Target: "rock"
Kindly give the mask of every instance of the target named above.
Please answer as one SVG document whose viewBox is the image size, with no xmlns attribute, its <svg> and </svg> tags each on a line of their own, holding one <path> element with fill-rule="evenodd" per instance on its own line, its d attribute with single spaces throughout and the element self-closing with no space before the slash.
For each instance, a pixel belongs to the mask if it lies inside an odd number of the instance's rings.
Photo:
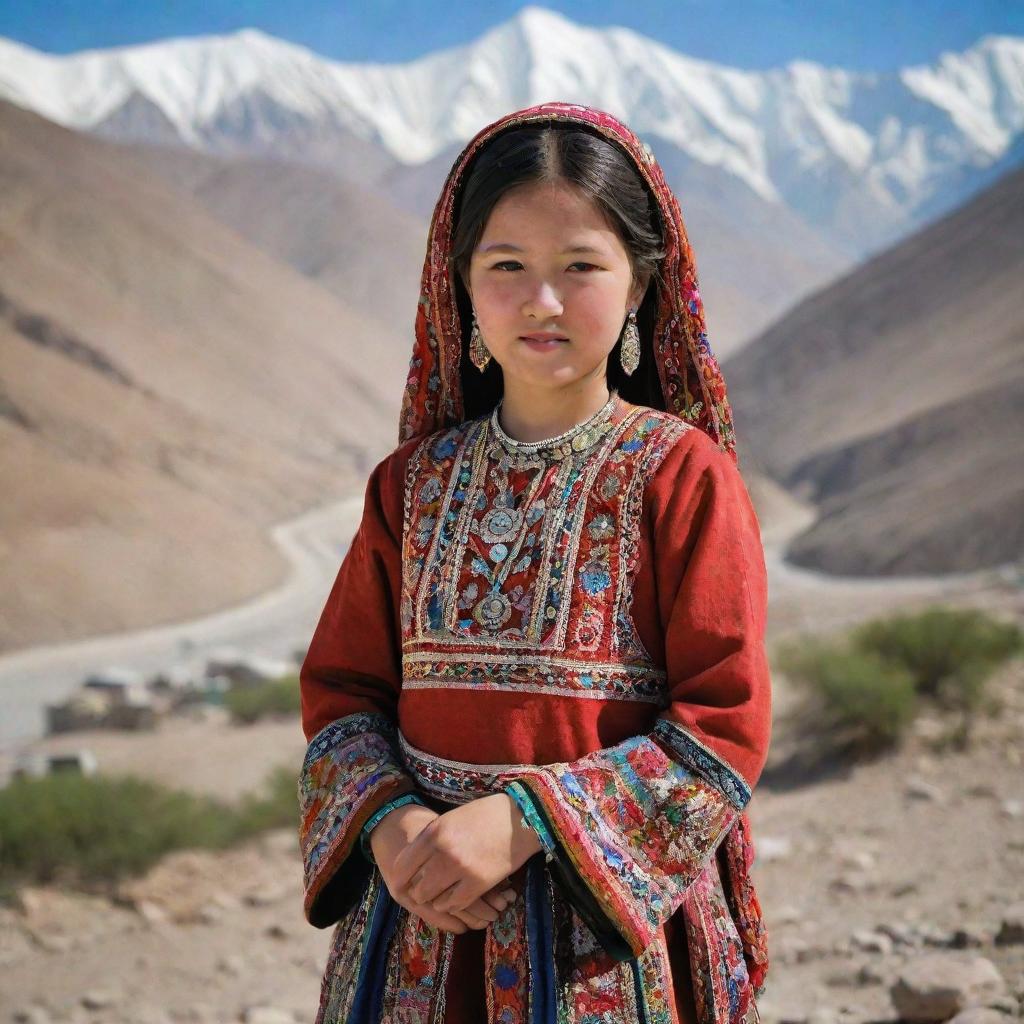
<svg viewBox="0 0 1024 1024">
<path fill-rule="evenodd" d="M 1021 1008 L 1019 999 L 1009 994 L 995 997 L 987 1001 L 985 1008 L 998 1011 L 1005 1015 L 1012 1015 L 1017 1014 Z"/>
<path fill-rule="evenodd" d="M 1005 984 L 994 964 L 988 959 L 978 956 L 967 957 L 962 955 L 926 955 L 917 957 L 903 966 L 890 990 L 890 994 L 894 1007 L 902 1020 L 916 1024 L 930 1024 L 943 1022 L 963 1010 L 981 1005 L 1005 992 Z"/>
<path fill-rule="evenodd" d="M 837 1024 L 838 1016 L 834 1010 L 824 1007 L 819 1007 L 812 1011 L 807 1018 L 807 1024 Z"/>
<path fill-rule="evenodd" d="M 200 924 L 209 925 L 216 925 L 221 923 L 224 919 L 224 911 L 218 906 L 211 904 L 207 904 L 197 909 L 190 919 L 186 918 L 186 923 L 190 920 Z"/>
<path fill-rule="evenodd" d="M 802 915 L 799 909 L 792 905 L 786 905 L 776 909 L 772 917 L 773 923 L 777 925 L 786 925 L 798 923 L 802 920 Z"/>
<path fill-rule="evenodd" d="M 292 1013 L 279 1008 L 267 1006 L 248 1007 L 243 1013 L 243 1021 L 247 1024 L 295 1024 L 295 1018 Z"/>
<path fill-rule="evenodd" d="M 936 948 L 950 948 L 952 937 L 950 933 L 935 925 L 928 923 L 921 923 L 918 927 L 918 933 L 923 941 L 924 945 Z"/>
<path fill-rule="evenodd" d="M 108 990 L 91 990 L 82 995 L 80 1002 L 85 1009 L 92 1011 L 96 1011 L 110 1008 L 119 1001 L 116 994 Z"/>
<path fill-rule="evenodd" d="M 790 964 L 797 963 L 804 963 L 820 959 L 828 955 L 830 951 L 819 945 L 813 945 L 806 940 L 797 935 L 789 934 L 780 937 L 777 943 L 777 954 L 781 962 Z"/>
<path fill-rule="evenodd" d="M 73 941 L 68 935 L 56 934 L 35 928 L 27 928 L 26 932 L 35 944 L 46 952 L 55 953 L 65 953 L 71 950 L 73 946 Z"/>
<path fill-rule="evenodd" d="M 833 855 L 843 868 L 855 869 L 866 872 L 873 870 L 876 865 L 876 857 L 871 853 L 855 842 L 845 840 L 836 843 L 833 848 Z"/>
<path fill-rule="evenodd" d="M 268 906 L 292 897 L 291 887 L 280 885 L 272 887 L 266 887 L 248 892 L 243 896 L 243 902 L 249 906 L 258 907 Z"/>
<path fill-rule="evenodd" d="M 219 1024 L 220 1018 L 211 1005 L 204 1003 L 197 1003 L 180 1010 L 172 1011 L 172 1017 L 176 1020 L 187 1022 L 191 1024 Z"/>
<path fill-rule="evenodd" d="M 146 921 L 151 924 L 161 924 L 167 922 L 168 918 L 167 914 L 163 907 L 152 901 L 148 900 L 140 900 L 132 904 L 137 913 Z"/>
<path fill-rule="evenodd" d="M 876 926 L 876 931 L 891 938 L 895 944 L 906 947 L 920 945 L 920 937 L 915 926 L 906 922 L 904 923 L 884 923 Z"/>
<path fill-rule="evenodd" d="M 994 1009 L 977 1007 L 963 1011 L 950 1020 L 948 1024 L 1006 1024 L 1007 1018 L 1004 1014 Z"/>
<path fill-rule="evenodd" d="M 1024 902 L 1012 905 L 1003 915 L 999 929 L 995 937 L 996 944 L 1002 946 L 1024 944 Z"/>
<path fill-rule="evenodd" d="M 830 881 L 830 888 L 838 892 L 853 894 L 859 894 L 878 887 L 876 883 L 871 877 L 855 872 L 845 872 Z"/>
<path fill-rule="evenodd" d="M 904 795 L 912 799 L 927 801 L 937 801 L 942 799 L 942 791 L 938 786 L 918 777 L 911 777 L 907 782 L 904 789 Z"/>
<path fill-rule="evenodd" d="M 856 976 L 859 984 L 866 985 L 882 984 L 886 981 L 885 977 L 875 965 L 871 963 L 864 963 L 859 969 Z"/>
<path fill-rule="evenodd" d="M 839 968 L 825 974 L 823 978 L 824 984 L 830 988 L 843 988 L 858 987 L 860 983 L 858 972 L 847 968 Z"/>
<path fill-rule="evenodd" d="M 278 829 L 265 833 L 260 839 L 260 844 L 263 850 L 269 853 L 285 855 L 291 859 L 300 853 L 298 829 Z"/>
<path fill-rule="evenodd" d="M 756 859 L 758 863 L 767 863 L 784 860 L 792 854 L 792 842 L 790 837 L 765 835 L 758 838 L 756 842 Z"/>
<path fill-rule="evenodd" d="M 857 930 L 851 937 L 851 942 L 854 948 L 867 952 L 877 953 L 889 955 L 893 948 L 893 938 L 881 931 Z"/>
<path fill-rule="evenodd" d="M 968 787 L 965 791 L 967 795 L 976 796 L 995 799 L 999 797 L 995 788 L 989 783 L 977 783 Z"/>
<path fill-rule="evenodd" d="M 905 881 L 896 884 L 891 887 L 891 895 L 895 898 L 901 898 L 908 895 L 913 895 L 919 891 L 919 886 L 916 882 L 910 881 Z"/>
<path fill-rule="evenodd" d="M 320 978 L 324 972 L 323 966 L 318 959 L 307 955 L 300 955 L 292 958 L 292 963 L 307 973 Z"/>
<path fill-rule="evenodd" d="M 129 1016 L 123 1019 L 130 1020 L 131 1024 L 173 1024 L 172 1019 L 166 1011 L 152 1006 L 144 1005 L 133 1007 Z"/>
<path fill-rule="evenodd" d="M 46 1008 L 36 1005 L 25 1007 L 15 1010 L 11 1019 L 19 1024 L 51 1024 L 52 1018 L 49 1012 Z"/>
<path fill-rule="evenodd" d="M 945 737 L 947 729 L 946 725 L 941 718 L 925 714 L 921 714 L 914 719 L 910 728 L 911 733 L 926 743 L 939 742 Z M 919 770 L 934 770 L 936 760 L 931 756 L 926 754 L 918 756 L 917 763 Z"/>
<path fill-rule="evenodd" d="M 245 959 L 241 956 L 237 954 L 229 954 L 219 958 L 214 966 L 220 973 L 235 977 L 239 977 L 245 973 L 246 963 Z"/>
<path fill-rule="evenodd" d="M 948 944 L 951 948 L 958 949 L 979 948 L 990 943 L 992 939 L 991 929 L 982 923 L 974 922 L 966 922 L 952 932 L 949 937 Z"/>
<path fill-rule="evenodd" d="M 799 957 L 809 949 L 809 943 L 794 934 L 781 937 L 777 944 L 777 954 L 781 962 L 791 964 L 797 961 Z"/>
</svg>

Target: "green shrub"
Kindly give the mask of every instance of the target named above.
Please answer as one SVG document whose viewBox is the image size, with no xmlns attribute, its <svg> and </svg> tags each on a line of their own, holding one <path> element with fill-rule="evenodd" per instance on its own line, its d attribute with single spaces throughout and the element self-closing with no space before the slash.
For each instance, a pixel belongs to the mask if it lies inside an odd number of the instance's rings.
<svg viewBox="0 0 1024 1024">
<path fill-rule="evenodd" d="M 234 721 L 249 724 L 267 716 L 297 714 L 300 710 L 300 691 L 297 676 L 293 674 L 283 678 L 252 686 L 233 687 L 226 693 L 224 703 Z"/>
<path fill-rule="evenodd" d="M 976 709 L 983 699 L 987 680 L 997 666 L 1021 650 L 1024 635 L 1015 624 L 1002 622 L 979 610 L 934 606 L 916 614 L 906 614 L 867 622 L 853 631 L 851 638 L 853 645 L 864 652 L 872 653 L 910 672 L 919 693 L 965 709 Z"/>
<path fill-rule="evenodd" d="M 912 676 L 905 668 L 889 663 L 873 654 L 815 638 L 806 638 L 780 646 L 777 655 L 778 666 L 794 681 L 804 685 L 816 698 L 821 710 L 820 726 L 853 746 L 865 749 L 881 749 L 897 743 L 914 717 L 916 709 L 916 696 Z"/>
<path fill-rule="evenodd" d="M 288 767 L 278 767 L 268 778 L 263 795 L 250 797 L 244 800 L 236 812 L 237 834 L 241 838 L 271 829 L 298 826 L 300 811 L 298 799 L 298 771 Z"/>
<path fill-rule="evenodd" d="M 11 893 L 18 884 L 56 882 L 90 889 L 144 872 L 164 854 L 182 848 L 223 848 L 265 829 L 298 825 L 297 772 L 282 767 L 269 778 L 265 794 L 232 806 L 208 797 L 177 791 L 138 778 L 90 776 L 62 772 L 43 778 L 17 779 L 0 791 L 0 890 Z"/>
</svg>

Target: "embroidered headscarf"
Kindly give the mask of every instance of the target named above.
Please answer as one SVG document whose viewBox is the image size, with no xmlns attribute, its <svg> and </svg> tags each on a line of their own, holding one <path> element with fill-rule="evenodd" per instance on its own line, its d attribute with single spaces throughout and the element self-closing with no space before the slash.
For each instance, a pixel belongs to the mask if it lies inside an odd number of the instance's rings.
<svg viewBox="0 0 1024 1024">
<path fill-rule="evenodd" d="M 415 342 L 401 410 L 399 442 L 459 423 L 466 419 L 459 365 L 463 355 L 462 331 L 455 293 L 455 270 L 451 263 L 453 216 L 468 166 L 490 139 L 511 126 L 574 123 L 594 130 L 620 146 L 627 153 L 653 196 L 660 216 L 665 254 L 659 265 L 660 277 L 653 337 L 640 337 L 641 346 L 652 346 L 665 410 L 702 429 L 736 461 L 734 429 L 723 376 L 708 341 L 703 303 L 698 287 L 695 261 L 676 196 L 669 188 L 651 150 L 625 124 L 607 112 L 579 104 L 547 102 L 506 115 L 479 131 L 462 151 L 451 168 L 432 215 L 415 324 Z"/>
</svg>

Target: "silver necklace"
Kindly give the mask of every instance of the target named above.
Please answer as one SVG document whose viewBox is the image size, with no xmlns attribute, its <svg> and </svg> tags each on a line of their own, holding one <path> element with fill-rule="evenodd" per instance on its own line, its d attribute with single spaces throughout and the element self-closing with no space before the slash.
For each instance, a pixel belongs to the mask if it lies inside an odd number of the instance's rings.
<svg viewBox="0 0 1024 1024">
<path fill-rule="evenodd" d="M 503 398 L 498 402 L 490 417 L 490 423 L 493 434 L 508 450 L 520 454 L 528 455 L 547 449 L 560 449 L 559 455 L 582 450 L 590 445 L 602 431 L 601 429 L 609 418 L 616 405 L 618 394 L 613 388 L 606 403 L 588 418 L 556 436 L 531 442 L 521 441 L 513 438 L 504 431 L 499 422 L 499 412 L 504 400 Z"/>
</svg>

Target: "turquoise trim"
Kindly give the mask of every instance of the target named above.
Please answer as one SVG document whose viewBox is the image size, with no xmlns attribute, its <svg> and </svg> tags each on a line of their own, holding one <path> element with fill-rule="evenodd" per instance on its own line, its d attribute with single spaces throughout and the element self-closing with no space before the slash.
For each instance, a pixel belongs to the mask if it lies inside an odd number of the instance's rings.
<svg viewBox="0 0 1024 1024">
<path fill-rule="evenodd" d="M 554 853 L 557 847 L 557 842 L 547 825 L 537 813 L 533 802 L 523 784 L 517 781 L 512 781 L 504 790 L 518 807 L 522 814 L 522 824 L 532 829 L 537 835 L 545 852 L 545 860 L 549 862 L 554 859 Z"/>
<path fill-rule="evenodd" d="M 376 864 L 369 841 L 370 833 L 377 824 L 393 809 L 411 803 L 416 803 L 422 806 L 427 806 L 426 802 L 415 793 L 406 793 L 384 803 L 366 822 L 360 832 L 360 842 L 363 854 L 372 863 Z"/>
</svg>

